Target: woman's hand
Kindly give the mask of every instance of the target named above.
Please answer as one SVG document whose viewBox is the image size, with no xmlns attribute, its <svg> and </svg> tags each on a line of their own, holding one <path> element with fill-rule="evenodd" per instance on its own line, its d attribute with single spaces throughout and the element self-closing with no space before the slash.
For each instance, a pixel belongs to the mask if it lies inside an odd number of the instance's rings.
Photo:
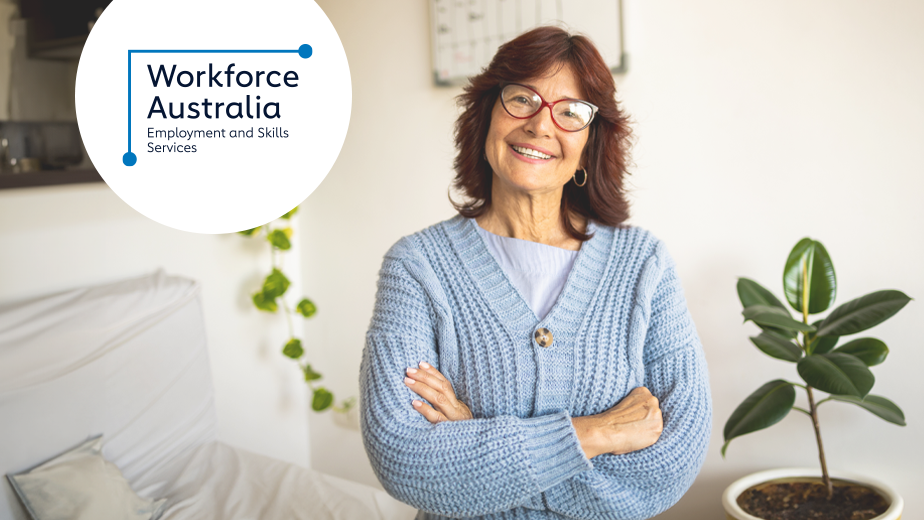
<svg viewBox="0 0 924 520">
<path fill-rule="evenodd" d="M 607 411 L 596 415 L 573 418 L 572 422 L 576 430 L 583 450 L 588 459 L 603 453 L 622 454 L 633 452 L 653 445 L 659 438 L 663 429 L 662 416 L 658 400 L 646 387 L 639 387 L 632 390 L 629 395 Z"/>
<path fill-rule="evenodd" d="M 421 362 L 418 369 L 412 368 L 407 369 L 407 376 L 404 381 L 410 389 L 428 401 L 431 405 L 419 400 L 414 400 L 412 404 L 428 421 L 434 424 L 446 421 L 457 421 L 474 418 L 467 405 L 457 399 L 450 382 L 437 370 L 426 362 Z"/>
</svg>

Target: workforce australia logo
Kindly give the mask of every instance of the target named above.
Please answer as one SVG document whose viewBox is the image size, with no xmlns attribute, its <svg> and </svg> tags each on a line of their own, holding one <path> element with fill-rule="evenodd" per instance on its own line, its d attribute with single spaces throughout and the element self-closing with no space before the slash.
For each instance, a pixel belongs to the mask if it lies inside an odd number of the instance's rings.
<svg viewBox="0 0 924 520">
<path fill-rule="evenodd" d="M 230 61 L 217 67 L 211 62 L 200 70 L 189 70 L 179 69 L 177 64 L 147 64 L 148 75 L 152 89 L 171 89 L 167 92 L 154 94 L 146 114 L 147 120 L 186 119 L 266 119 L 277 120 L 282 118 L 283 110 L 278 100 L 267 101 L 260 95 L 251 95 L 257 88 L 262 93 L 272 93 L 274 89 L 293 89 L 298 87 L 300 78 L 296 71 L 260 70 L 237 69 L 236 63 Z M 131 152 L 132 90 L 132 54 L 295 54 L 304 59 L 309 58 L 313 52 L 310 45 L 304 44 L 297 49 L 291 50 L 128 50 L 128 99 L 129 103 L 128 124 L 128 152 L 123 155 L 123 163 L 127 166 L 133 166 L 137 161 L 137 156 Z M 250 89 L 246 94 L 226 97 L 222 89 Z M 201 98 L 189 99 L 190 92 L 185 89 L 208 89 Z M 224 130 L 220 130 L 221 137 L 225 135 Z"/>
<path fill-rule="evenodd" d="M 258 88 L 262 85 L 271 88 L 297 88 L 299 78 L 297 72 L 291 70 L 286 72 L 257 70 L 253 72 L 246 70 L 234 71 L 235 63 L 229 63 L 224 71 L 214 69 L 214 65 L 209 63 L 208 70 L 192 71 L 182 70 L 177 74 L 177 65 L 173 64 L 168 75 L 164 64 L 159 65 L 156 75 L 151 65 L 146 65 L 152 85 L 156 88 L 162 85 L 169 88 L 175 86 L 181 88 L 202 87 L 205 82 L 209 88 L 220 87 Z M 257 118 L 275 119 L 281 117 L 278 102 L 269 102 L 263 103 L 261 112 L 261 96 L 257 95 L 253 104 L 248 93 L 243 102 L 210 102 L 207 96 L 200 102 L 192 102 L 187 105 L 182 101 L 177 103 L 178 107 L 174 111 L 174 102 L 169 102 L 166 111 L 159 95 L 155 96 L 147 116 L 148 120 L 159 114 L 164 119 L 196 119 L 203 115 L 206 119 L 221 118 L 223 105 L 225 115 L 228 119 Z"/>
</svg>

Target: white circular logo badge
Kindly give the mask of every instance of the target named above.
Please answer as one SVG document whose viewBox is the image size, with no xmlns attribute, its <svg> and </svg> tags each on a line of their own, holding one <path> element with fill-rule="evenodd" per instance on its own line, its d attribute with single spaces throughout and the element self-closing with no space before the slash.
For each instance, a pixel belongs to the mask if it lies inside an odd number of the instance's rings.
<svg viewBox="0 0 924 520">
<path fill-rule="evenodd" d="M 311 0 L 264 0 L 258 3 L 235 0 L 113 0 L 94 26 L 81 54 L 76 81 L 76 110 L 81 136 L 94 166 L 113 191 L 134 209 L 157 222 L 181 230 L 202 233 L 228 233 L 252 228 L 273 220 L 300 204 L 322 181 L 338 157 L 350 123 L 352 95 L 347 58 L 336 31 L 322 10 Z"/>
</svg>

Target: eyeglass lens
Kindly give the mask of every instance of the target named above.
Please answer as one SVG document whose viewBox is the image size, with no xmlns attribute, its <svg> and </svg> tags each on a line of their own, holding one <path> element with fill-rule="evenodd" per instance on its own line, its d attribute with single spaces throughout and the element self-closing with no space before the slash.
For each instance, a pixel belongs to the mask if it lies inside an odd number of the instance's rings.
<svg viewBox="0 0 924 520">
<path fill-rule="evenodd" d="M 543 106 L 541 97 L 530 89 L 519 85 L 511 84 L 503 88 L 501 95 L 502 104 L 509 114 L 518 118 L 527 118 L 536 114 Z M 564 100 L 553 105 L 552 110 L 552 116 L 555 122 L 562 128 L 569 131 L 581 130 L 589 124 L 593 116 L 593 109 L 591 105 L 578 100 Z"/>
</svg>

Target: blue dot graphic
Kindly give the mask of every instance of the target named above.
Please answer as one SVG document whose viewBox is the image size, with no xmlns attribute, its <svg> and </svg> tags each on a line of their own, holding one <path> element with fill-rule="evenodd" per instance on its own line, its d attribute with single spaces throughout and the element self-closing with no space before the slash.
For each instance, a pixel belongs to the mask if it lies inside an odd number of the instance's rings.
<svg viewBox="0 0 924 520">
<path fill-rule="evenodd" d="M 128 152 L 123 155 L 123 163 L 127 166 L 132 166 L 136 164 L 137 160 L 137 158 L 135 154 L 131 152 Z"/>
<path fill-rule="evenodd" d="M 311 56 L 313 51 L 311 46 L 307 44 L 302 44 L 298 49 L 298 53 L 301 58 L 306 59 Z"/>
</svg>

